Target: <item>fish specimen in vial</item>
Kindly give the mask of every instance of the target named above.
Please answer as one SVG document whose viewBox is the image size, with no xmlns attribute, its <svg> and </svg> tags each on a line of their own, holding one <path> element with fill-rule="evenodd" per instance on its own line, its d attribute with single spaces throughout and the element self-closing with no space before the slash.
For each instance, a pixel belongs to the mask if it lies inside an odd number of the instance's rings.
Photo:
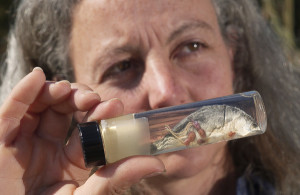
<svg viewBox="0 0 300 195">
<path fill-rule="evenodd" d="M 109 164 L 130 156 L 141 155 L 155 155 L 182 150 L 203 145 L 225 141 L 261 134 L 266 131 L 267 123 L 266 113 L 262 99 L 259 93 L 255 91 L 251 91 L 238 94 L 174 106 L 156 109 L 138 113 L 132 113 L 114 118 L 91 122 L 78 124 L 85 162 L 87 167 Z"/>
<path fill-rule="evenodd" d="M 213 105 L 209 106 L 204 106 L 189 115 L 179 122 L 172 128 L 167 125 L 165 127 L 168 132 L 163 138 L 153 143 L 152 149 L 154 149 L 158 152 L 170 148 L 174 148 L 174 146 L 180 146 L 193 147 L 198 145 L 202 145 L 239 138 L 252 135 L 257 133 L 260 129 L 258 125 L 254 119 L 244 111 L 236 107 L 231 106 L 227 105 Z"/>
</svg>

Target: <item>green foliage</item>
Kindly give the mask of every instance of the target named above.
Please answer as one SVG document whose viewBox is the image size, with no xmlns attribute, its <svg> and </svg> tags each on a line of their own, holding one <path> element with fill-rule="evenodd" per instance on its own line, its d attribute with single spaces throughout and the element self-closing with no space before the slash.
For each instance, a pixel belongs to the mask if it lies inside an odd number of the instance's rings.
<svg viewBox="0 0 300 195">
<path fill-rule="evenodd" d="M 295 48 L 296 45 L 294 28 L 295 26 L 295 1 L 293 0 L 261 0 L 262 9 L 263 13 L 277 32 L 284 40 L 287 46 L 293 48 Z"/>
</svg>

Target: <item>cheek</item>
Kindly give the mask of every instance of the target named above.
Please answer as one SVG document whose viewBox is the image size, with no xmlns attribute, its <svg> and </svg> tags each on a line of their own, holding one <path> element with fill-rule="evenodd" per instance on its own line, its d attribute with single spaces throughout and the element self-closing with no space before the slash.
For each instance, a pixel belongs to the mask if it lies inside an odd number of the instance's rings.
<svg viewBox="0 0 300 195">
<path fill-rule="evenodd" d="M 197 72 L 180 71 L 181 76 L 179 77 L 183 79 L 185 86 L 188 90 L 194 100 L 201 100 L 213 98 L 233 94 L 233 74 L 230 63 L 219 62 L 214 60 L 208 60 L 201 63 Z"/>
</svg>

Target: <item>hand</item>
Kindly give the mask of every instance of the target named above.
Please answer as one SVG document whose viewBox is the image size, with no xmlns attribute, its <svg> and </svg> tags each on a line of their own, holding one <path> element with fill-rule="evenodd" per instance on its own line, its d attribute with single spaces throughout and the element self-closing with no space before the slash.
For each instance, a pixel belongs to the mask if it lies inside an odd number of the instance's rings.
<svg viewBox="0 0 300 195">
<path fill-rule="evenodd" d="M 120 115 L 123 111 L 123 105 L 119 99 L 113 99 L 105 102 L 101 102 L 99 95 L 95 93 L 85 85 L 74 84 L 64 81 L 54 83 L 45 81 L 45 76 L 43 72 L 40 68 L 36 68 L 19 82 L 0 109 L 0 185 L 1 193 L 10 194 L 38 194 L 42 193 L 49 194 L 55 193 L 62 194 L 70 194 L 74 193 L 83 194 L 104 194 L 109 193 L 116 194 L 120 194 L 132 185 L 148 175 L 152 175 L 156 173 L 160 173 L 164 171 L 164 166 L 162 162 L 154 157 L 149 157 L 141 156 L 125 159 L 113 164 L 102 167 L 89 178 L 90 169 L 85 168 L 81 148 L 78 137 L 78 131 L 74 129 L 73 134 L 66 145 L 65 140 L 73 116 L 79 120 L 84 116 L 84 121 L 97 120 L 108 118 Z"/>
</svg>

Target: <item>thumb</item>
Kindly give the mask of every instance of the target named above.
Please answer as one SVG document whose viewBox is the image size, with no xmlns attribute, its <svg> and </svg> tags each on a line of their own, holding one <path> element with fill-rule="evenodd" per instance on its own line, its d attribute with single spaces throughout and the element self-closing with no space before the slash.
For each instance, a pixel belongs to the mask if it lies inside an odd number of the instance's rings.
<svg viewBox="0 0 300 195">
<path fill-rule="evenodd" d="M 161 174 L 165 172 L 165 167 L 161 160 L 155 157 L 149 156 L 134 156 L 136 157 L 131 157 L 106 166 L 102 167 L 98 170 L 87 180 L 85 184 L 78 188 L 77 188 L 75 192 L 81 194 L 123 194 L 127 190 L 134 184 L 139 182 L 142 179 Z"/>
</svg>

